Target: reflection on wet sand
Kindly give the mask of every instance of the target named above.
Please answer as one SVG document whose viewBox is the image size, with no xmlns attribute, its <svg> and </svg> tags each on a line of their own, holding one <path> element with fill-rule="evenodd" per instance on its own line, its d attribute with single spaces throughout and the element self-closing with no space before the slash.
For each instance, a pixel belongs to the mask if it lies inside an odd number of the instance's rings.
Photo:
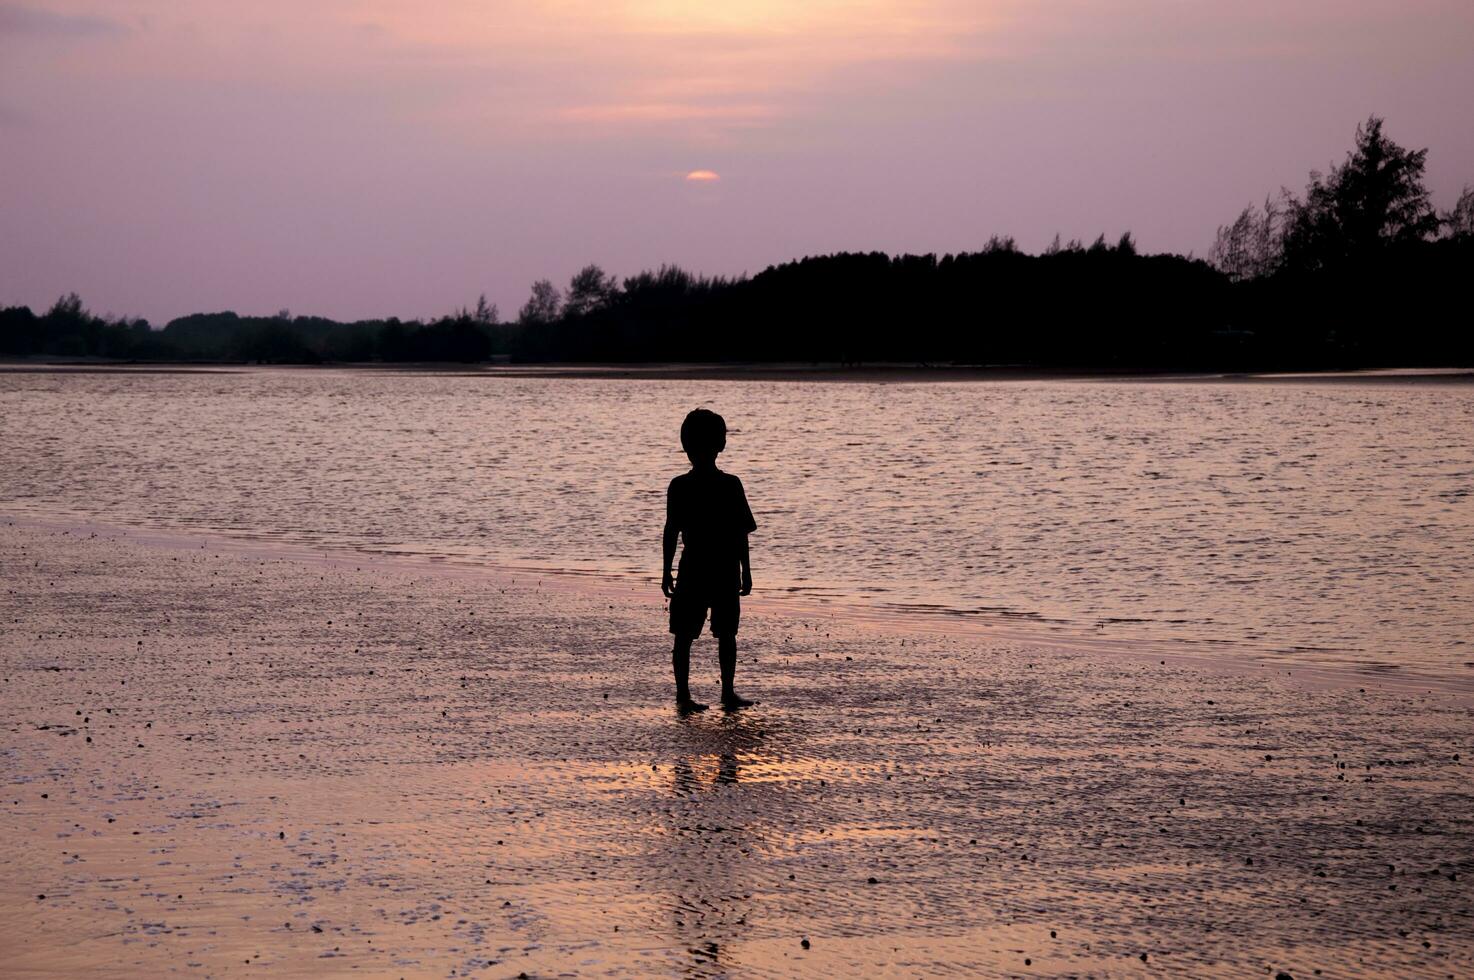
<svg viewBox="0 0 1474 980">
<path fill-rule="evenodd" d="M 762 808 L 762 800 L 747 798 L 762 792 L 761 785 L 741 785 L 739 754 L 761 752 L 761 729 L 746 718 L 728 716 L 707 727 L 692 721 L 683 726 L 682 740 L 696 734 L 671 766 L 671 806 L 662 825 L 653 833 L 650 859 L 658 887 L 666 891 L 671 942 L 692 957 L 681 972 L 691 976 L 719 975 L 740 960 L 740 945 L 752 910 L 754 849 L 762 846 L 761 829 L 750 817 L 753 810 Z M 692 731 L 713 726 L 716 732 Z"/>
<path fill-rule="evenodd" d="M 377 567 L 276 560 L 0 526 L 0 706 L 5 792 L 0 804 L 0 964 L 20 975 L 223 973 L 235 968 L 281 976 L 813 975 L 1121 975 L 1145 967 L 1172 975 L 1472 975 L 1474 931 L 1465 913 L 1474 872 L 1467 705 L 1420 691 L 1300 687 L 1281 674 L 1216 672 L 1177 662 L 846 628 L 845 623 L 759 615 L 744 623 L 745 672 L 762 704 L 738 714 L 679 719 L 669 701 L 667 637 L 657 595 L 565 592 L 440 572 L 410 576 Z M 710 685 L 710 640 L 697 646 Z"/>
</svg>

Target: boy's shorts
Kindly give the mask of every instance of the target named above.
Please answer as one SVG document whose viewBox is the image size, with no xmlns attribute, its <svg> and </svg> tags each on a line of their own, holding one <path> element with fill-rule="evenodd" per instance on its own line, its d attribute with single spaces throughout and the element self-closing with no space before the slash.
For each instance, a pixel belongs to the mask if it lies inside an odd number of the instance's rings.
<svg viewBox="0 0 1474 980">
<path fill-rule="evenodd" d="M 736 637 L 740 618 L 740 599 L 735 576 L 730 582 L 724 581 L 719 585 L 710 581 L 700 581 L 694 576 L 682 578 L 678 573 L 675 593 L 670 602 L 670 633 L 683 638 L 699 637 L 709 609 L 711 617 L 710 632 L 717 638 Z"/>
</svg>

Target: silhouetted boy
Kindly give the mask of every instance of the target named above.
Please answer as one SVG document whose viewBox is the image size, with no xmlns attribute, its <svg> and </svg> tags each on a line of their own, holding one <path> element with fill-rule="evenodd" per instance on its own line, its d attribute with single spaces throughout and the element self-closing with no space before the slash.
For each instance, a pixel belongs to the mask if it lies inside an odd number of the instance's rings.
<svg viewBox="0 0 1474 980">
<path fill-rule="evenodd" d="M 747 535 L 757 528 L 739 479 L 716 468 L 716 458 L 726 447 L 726 424 L 719 414 L 698 408 L 687 415 L 680 430 L 681 443 L 691 463 L 692 470 L 673 479 L 669 485 L 663 543 L 662 591 L 670 600 L 670 631 L 675 637 L 672 657 L 678 709 L 684 713 L 706 710 L 707 706 L 691 698 L 688 683 L 690 651 L 710 610 L 712 635 L 718 638 L 723 707 L 732 711 L 754 703 L 738 696 L 733 686 L 736 663 L 736 635 L 740 614 L 740 597 L 751 594 L 752 585 Z M 678 535 L 684 541 L 677 575 L 671 576 Z"/>
</svg>

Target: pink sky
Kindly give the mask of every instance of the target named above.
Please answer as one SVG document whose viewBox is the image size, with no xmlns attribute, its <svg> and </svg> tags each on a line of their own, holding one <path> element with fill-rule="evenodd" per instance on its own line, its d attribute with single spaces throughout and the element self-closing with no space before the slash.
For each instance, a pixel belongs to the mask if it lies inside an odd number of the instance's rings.
<svg viewBox="0 0 1474 980">
<path fill-rule="evenodd" d="M 1034 251 L 1051 238 L 1134 232 L 1144 249 L 1205 252 L 1217 225 L 1283 184 L 1300 190 L 1308 170 L 1341 159 L 1360 120 L 1377 112 L 1400 144 L 1430 148 L 1428 182 L 1442 208 L 1474 177 L 1474 12 L 1471 0 L 911 0 L 728 0 L 530 0 L 169 0 L 0 0 L 0 303 L 42 306 L 75 289 L 94 311 L 165 318 L 200 310 L 317 313 L 338 317 L 435 315 L 487 295 L 511 316 L 539 276 L 561 283 L 588 261 L 622 276 L 669 261 L 706 273 L 736 274 L 805 254 L 842 250 L 941 252 L 975 249 L 997 232 Z"/>
</svg>

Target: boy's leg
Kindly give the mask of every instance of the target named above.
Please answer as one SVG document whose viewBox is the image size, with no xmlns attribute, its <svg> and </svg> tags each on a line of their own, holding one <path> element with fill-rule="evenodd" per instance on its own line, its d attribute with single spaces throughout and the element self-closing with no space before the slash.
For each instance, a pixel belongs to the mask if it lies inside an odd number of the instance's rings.
<svg viewBox="0 0 1474 980">
<path fill-rule="evenodd" d="M 735 636 L 724 636 L 719 638 L 719 655 L 722 689 L 722 706 L 729 710 L 751 706 L 754 702 L 736 695 L 734 684 L 737 654 Z"/>
<path fill-rule="evenodd" d="M 672 659 L 673 670 L 676 688 L 676 701 L 679 709 L 688 712 L 705 710 L 707 705 L 694 701 L 691 697 L 689 690 L 689 671 L 690 653 L 693 642 L 692 638 L 677 635 L 674 640 Z"/>
</svg>

